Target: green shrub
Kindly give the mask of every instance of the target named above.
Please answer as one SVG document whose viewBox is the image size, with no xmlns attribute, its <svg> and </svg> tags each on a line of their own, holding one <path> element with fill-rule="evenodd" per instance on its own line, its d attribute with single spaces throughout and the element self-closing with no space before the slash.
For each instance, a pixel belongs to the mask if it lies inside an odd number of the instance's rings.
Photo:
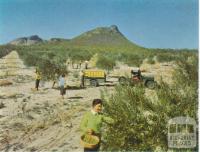
<svg viewBox="0 0 200 152">
<path fill-rule="evenodd" d="M 11 45 L 7 45 L 9 44 L 5 45 L 1 45 L 0 48 L 0 58 L 1 58 L 8 54 L 12 51 L 15 50 L 15 46 Z"/>
<path fill-rule="evenodd" d="M 98 55 L 98 59 L 96 65 L 98 68 L 105 69 L 109 71 L 112 70 L 115 65 L 115 60 L 113 58 L 105 56 L 106 55 Z"/>
<path fill-rule="evenodd" d="M 80 72 L 76 71 L 74 72 L 73 73 L 73 77 L 75 78 L 79 78 L 79 73 Z"/>
<path fill-rule="evenodd" d="M 130 66 L 134 66 L 139 67 L 142 63 L 145 58 L 143 55 L 133 54 L 126 54 L 124 57 L 125 63 L 129 65 Z"/>
<path fill-rule="evenodd" d="M 45 80 L 53 80 L 58 78 L 54 78 L 58 75 L 60 75 L 63 73 L 67 74 L 68 73 L 66 65 L 66 58 L 65 54 L 61 53 L 60 53 L 56 55 L 52 52 L 42 52 L 40 51 L 24 52 L 28 50 L 25 49 L 24 50 L 20 50 L 18 51 L 20 56 L 24 62 L 27 66 L 35 66 L 39 69 L 42 74 L 42 79 Z"/>
<path fill-rule="evenodd" d="M 150 64 L 155 64 L 155 60 L 154 59 L 149 57 L 147 60 L 147 63 Z"/>
<path fill-rule="evenodd" d="M 89 60 L 91 58 L 92 54 L 88 51 L 86 50 L 72 49 L 73 50 L 69 50 L 68 55 L 71 59 L 72 60 L 75 62 L 80 62 L 81 61 L 82 62 L 86 60 Z"/>
<path fill-rule="evenodd" d="M 175 117 L 184 116 L 188 116 L 194 118 L 197 122 L 198 98 L 198 57 L 194 55 L 195 56 L 186 57 L 181 59 L 177 63 L 177 68 L 173 77 L 174 81 L 174 84 L 170 85 L 161 81 L 160 87 L 155 90 L 155 97 L 150 94 L 146 95 L 145 90 L 142 86 L 137 86 L 133 87 L 129 86 L 117 86 L 115 89 L 114 94 L 110 95 L 107 94 L 106 91 L 102 93 L 102 97 L 105 102 L 104 103 L 105 113 L 115 120 L 115 123 L 106 127 L 103 136 L 104 141 L 103 144 L 103 150 L 108 151 L 153 151 L 158 148 L 160 148 L 164 151 L 167 151 L 168 148 L 167 135 L 168 130 L 167 129 L 168 120 Z"/>
<path fill-rule="evenodd" d="M 66 63 L 65 65 L 65 61 L 60 58 L 56 58 L 53 60 L 48 60 L 50 59 L 46 56 L 42 56 L 40 59 L 40 60 L 36 65 L 40 70 L 42 74 L 43 79 L 50 80 L 58 79 L 54 77 L 57 75 L 60 75 L 64 73 L 66 74 L 68 73 Z"/>
<path fill-rule="evenodd" d="M 158 53 L 157 56 L 156 54 L 158 62 L 159 62 L 163 63 L 161 62 L 167 62 L 176 61 L 178 57 L 178 52 L 160 52 L 162 53 Z"/>
<path fill-rule="evenodd" d="M 145 89 L 141 86 L 134 87 L 130 86 L 118 86 L 115 88 L 115 92 L 109 99 L 104 93 L 102 99 L 107 102 L 104 103 L 105 113 L 114 119 L 115 123 L 107 127 L 104 133 L 103 138 L 104 139 L 103 150 L 108 151 L 129 151 L 133 150 L 140 151 L 147 150 L 151 151 L 155 148 L 157 140 L 158 140 L 164 136 L 158 136 L 157 129 L 158 122 L 156 120 L 158 116 L 154 113 L 155 107 L 149 99 L 145 97 Z M 155 140 L 152 138 L 159 138 Z M 145 116 L 145 112 L 147 113 Z"/>
</svg>

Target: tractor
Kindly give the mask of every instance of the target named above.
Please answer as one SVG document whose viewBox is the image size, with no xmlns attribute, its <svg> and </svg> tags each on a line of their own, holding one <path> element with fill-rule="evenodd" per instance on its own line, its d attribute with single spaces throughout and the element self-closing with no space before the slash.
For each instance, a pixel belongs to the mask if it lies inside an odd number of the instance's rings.
<svg viewBox="0 0 200 152">
<path fill-rule="evenodd" d="M 156 81 L 155 81 L 153 76 L 143 76 L 141 73 L 140 69 L 135 69 L 131 70 L 131 78 L 127 78 L 124 76 L 119 77 L 118 81 L 119 81 L 120 84 L 128 84 L 126 83 L 130 82 L 130 84 L 134 85 L 138 84 L 142 84 L 140 83 L 144 84 L 144 86 L 150 89 L 155 89 L 157 85 Z"/>
</svg>

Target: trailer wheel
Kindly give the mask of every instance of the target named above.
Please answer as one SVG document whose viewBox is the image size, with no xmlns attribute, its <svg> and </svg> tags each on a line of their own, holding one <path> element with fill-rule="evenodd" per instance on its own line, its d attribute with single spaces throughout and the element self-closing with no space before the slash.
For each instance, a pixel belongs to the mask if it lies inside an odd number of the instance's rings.
<svg viewBox="0 0 200 152">
<path fill-rule="evenodd" d="M 94 80 L 90 80 L 90 86 L 96 87 L 99 86 L 98 81 L 99 80 L 92 79 Z"/>
<path fill-rule="evenodd" d="M 154 81 L 147 81 L 145 84 L 146 87 L 150 89 L 155 89 L 156 85 L 156 82 Z"/>
<path fill-rule="evenodd" d="M 122 85 L 127 83 L 127 79 L 124 77 L 120 77 L 118 81 L 119 81 L 120 85 L 121 83 Z"/>
</svg>

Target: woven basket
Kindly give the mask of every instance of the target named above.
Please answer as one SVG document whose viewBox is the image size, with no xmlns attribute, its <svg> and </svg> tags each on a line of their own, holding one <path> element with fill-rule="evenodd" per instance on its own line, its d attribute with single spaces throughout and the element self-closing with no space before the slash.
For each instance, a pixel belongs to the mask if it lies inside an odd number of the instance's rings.
<svg viewBox="0 0 200 152">
<path fill-rule="evenodd" d="M 80 143 L 84 148 L 93 149 L 91 148 L 96 148 L 98 145 L 100 140 L 98 136 L 90 135 L 82 135 L 81 138 Z M 88 143 L 82 139 L 86 138 L 84 137 L 87 136 L 89 137 L 87 138 L 91 138 L 91 139 L 96 141 L 96 143 L 94 144 Z"/>
</svg>

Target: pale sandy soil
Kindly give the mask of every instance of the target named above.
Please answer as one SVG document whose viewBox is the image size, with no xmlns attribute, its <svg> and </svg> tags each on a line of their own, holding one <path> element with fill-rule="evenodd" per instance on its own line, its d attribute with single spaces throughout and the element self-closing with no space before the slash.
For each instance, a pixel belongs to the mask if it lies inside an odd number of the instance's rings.
<svg viewBox="0 0 200 152">
<path fill-rule="evenodd" d="M 0 60 L 0 81 L 5 80 L 12 82 L 12 85 L 4 86 L 0 86 L 0 151 L 49 151 L 47 152 L 54 151 L 84 151 L 80 145 L 80 136 L 79 125 L 83 114 L 91 108 L 91 103 L 94 98 L 100 98 L 100 90 L 104 90 L 105 85 L 95 88 L 88 87 L 84 89 L 68 90 L 64 100 L 60 98 L 59 90 L 51 88 L 53 82 L 46 82 L 40 86 L 39 92 L 33 90 L 35 84 L 34 79 L 34 68 L 25 67 L 23 63 L 19 58 L 18 54 L 14 51 Z M 165 77 L 170 78 L 173 66 L 157 64 L 153 66 L 150 66 L 144 63 L 142 68 L 159 78 L 160 75 Z M 67 77 L 67 85 L 71 86 L 75 86 L 79 85 L 79 79 L 75 79 L 72 74 Z M 112 92 L 115 87 L 107 87 L 108 91 Z M 152 94 L 153 90 L 147 90 L 147 94 Z M 110 81 L 116 81 L 116 79 L 110 79 Z"/>
</svg>

